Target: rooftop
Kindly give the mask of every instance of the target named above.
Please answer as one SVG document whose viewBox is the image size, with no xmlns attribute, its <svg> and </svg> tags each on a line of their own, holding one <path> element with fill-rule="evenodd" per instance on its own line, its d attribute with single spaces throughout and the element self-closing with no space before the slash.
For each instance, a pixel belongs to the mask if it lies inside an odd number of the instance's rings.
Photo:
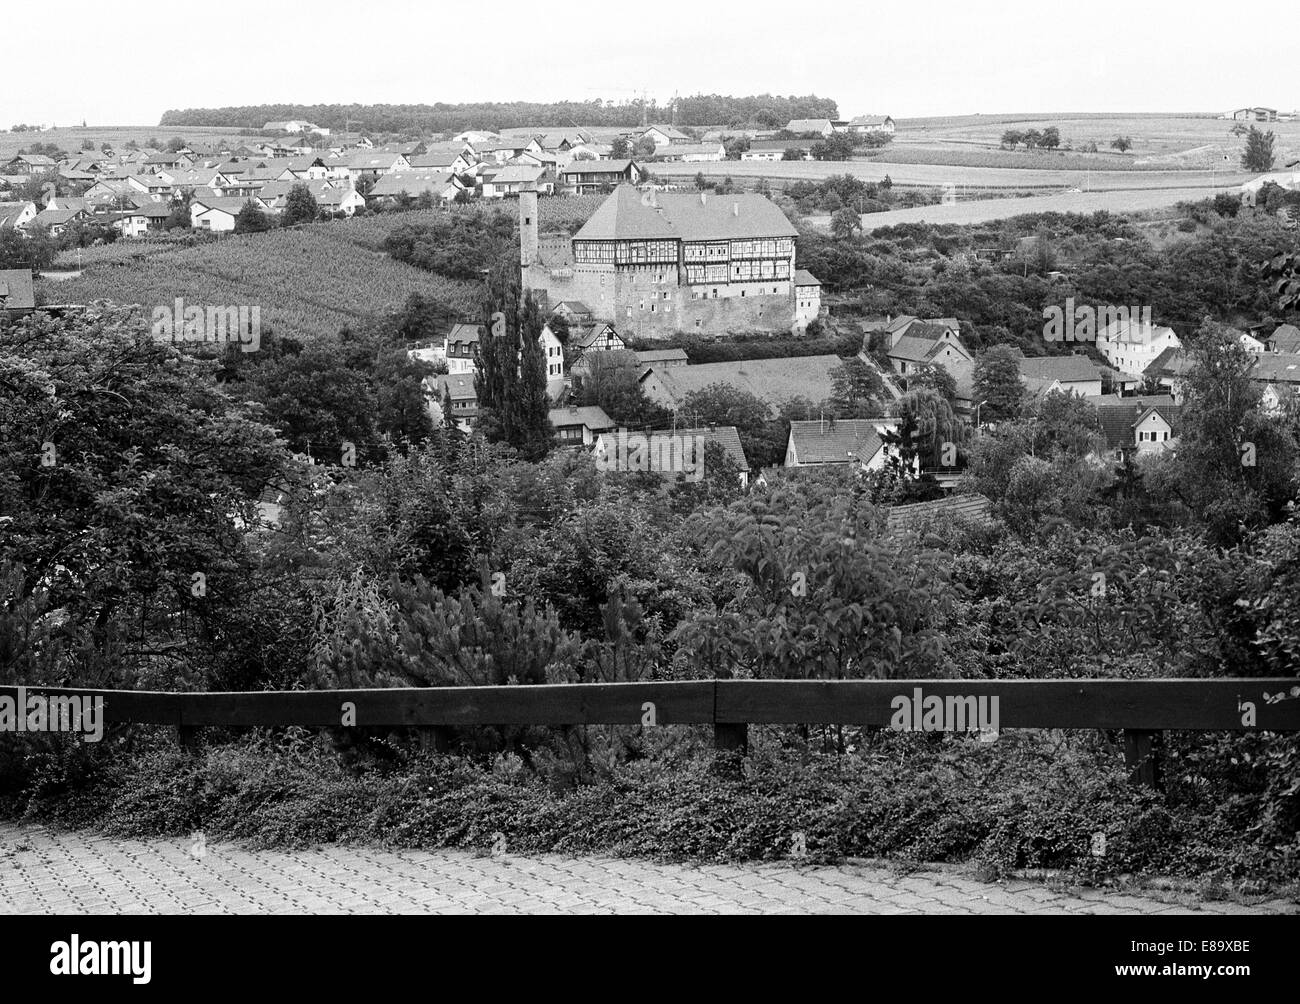
<svg viewBox="0 0 1300 1004">
<path fill-rule="evenodd" d="M 673 238 L 688 240 L 794 237 L 798 232 L 777 206 L 765 197 L 755 194 L 709 196 L 705 193 L 694 194 L 651 192 L 647 203 L 643 203 L 643 194 L 632 185 L 622 184 L 612 192 L 575 236 L 574 240 Z"/>
</svg>

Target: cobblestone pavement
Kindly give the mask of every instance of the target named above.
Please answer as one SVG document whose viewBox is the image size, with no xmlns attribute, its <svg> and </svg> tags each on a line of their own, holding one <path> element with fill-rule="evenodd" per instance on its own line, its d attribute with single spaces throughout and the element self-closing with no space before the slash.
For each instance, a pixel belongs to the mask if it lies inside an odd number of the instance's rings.
<svg viewBox="0 0 1300 1004">
<path fill-rule="evenodd" d="M 711 865 L 692 866 L 606 858 L 484 856 L 468 851 L 390 851 L 359 847 L 326 846 L 304 851 L 258 851 L 231 844 L 199 844 L 189 839 L 137 841 L 0 823 L 0 913 L 385 913 L 668 913 L 675 914 L 740 913 L 1022 913 L 1167 914 L 1197 912 L 1220 914 L 1298 912 L 1296 904 L 1276 900 L 1248 906 L 1227 902 L 1198 902 L 1168 894 L 1129 894 L 1091 889 L 1058 889 L 1040 882 L 1018 880 L 993 884 L 977 881 L 957 869 L 939 868 L 907 873 L 874 864 L 799 867 L 793 864 Z"/>
</svg>

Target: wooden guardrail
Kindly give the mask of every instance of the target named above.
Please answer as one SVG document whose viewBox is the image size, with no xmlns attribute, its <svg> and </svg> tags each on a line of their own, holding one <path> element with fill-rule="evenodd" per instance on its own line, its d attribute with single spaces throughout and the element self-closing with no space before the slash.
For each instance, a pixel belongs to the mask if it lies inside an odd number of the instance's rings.
<svg viewBox="0 0 1300 1004">
<path fill-rule="evenodd" d="M 859 725 L 925 731 L 974 731 L 980 701 L 996 729 L 1023 728 L 1123 730 L 1132 780 L 1158 785 L 1158 737 L 1164 730 L 1300 731 L 1300 679 L 1236 678 L 1203 680 L 718 680 L 677 682 L 254 692 L 160 692 L 0 687 L 0 712 L 8 696 L 16 705 L 35 697 L 103 698 L 103 724 L 135 723 L 173 726 L 184 744 L 203 726 L 410 727 L 420 729 L 438 748 L 447 748 L 447 727 L 475 725 L 713 725 L 718 750 L 745 752 L 750 724 Z"/>
</svg>

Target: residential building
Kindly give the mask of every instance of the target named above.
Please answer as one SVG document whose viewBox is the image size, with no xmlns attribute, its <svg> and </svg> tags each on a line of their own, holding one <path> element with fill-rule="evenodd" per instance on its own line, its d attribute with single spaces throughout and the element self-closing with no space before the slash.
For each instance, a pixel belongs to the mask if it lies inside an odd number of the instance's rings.
<svg viewBox="0 0 1300 1004">
<path fill-rule="evenodd" d="M 830 119 L 820 118 L 822 119 L 792 119 L 785 128 L 786 131 L 796 136 L 815 133 L 827 138 L 837 130 Z"/>
<path fill-rule="evenodd" d="M 403 194 L 415 198 L 427 194 L 440 203 L 451 202 L 464 187 L 453 174 L 440 170 L 428 170 L 414 169 L 408 172 L 401 172 L 380 176 L 365 197 L 367 203 L 395 202 Z"/>
<path fill-rule="evenodd" d="M 592 446 L 600 435 L 616 428 L 616 423 L 598 406 L 571 406 L 563 408 L 554 408 L 549 411 L 549 418 L 558 439 L 565 445 L 575 445 Z"/>
<path fill-rule="evenodd" d="M 0 165 L 0 175 L 19 178 L 26 180 L 38 175 L 45 175 L 57 173 L 59 166 L 57 162 L 46 155 L 34 154 L 21 154 Z"/>
<path fill-rule="evenodd" d="M 1300 354 L 1300 329 L 1291 324 L 1282 324 L 1273 331 L 1265 341 L 1267 351 L 1273 353 Z"/>
<path fill-rule="evenodd" d="M 1171 328 L 1130 320 L 1112 320 L 1097 333 L 1096 347 L 1112 366 L 1127 374 L 1140 375 L 1165 349 L 1181 347 L 1181 341 Z"/>
<path fill-rule="evenodd" d="M 485 331 L 483 325 L 456 323 L 449 331 L 444 341 L 444 355 L 447 361 L 449 374 L 457 375 L 476 372 L 475 355 L 479 341 Z"/>
<path fill-rule="evenodd" d="M 1293 387 L 1300 386 L 1300 354 L 1265 353 L 1256 357 L 1248 376 L 1254 382 L 1265 385 L 1272 384 L 1276 387 L 1287 386 Z"/>
<path fill-rule="evenodd" d="M 954 523 L 984 523 L 992 520 L 990 499 L 978 493 L 950 494 L 932 501 L 891 506 L 886 513 L 884 531 L 886 535 L 895 535 L 926 530 L 932 527 L 948 525 Z"/>
<path fill-rule="evenodd" d="M 726 456 L 740 468 L 739 481 L 741 487 L 748 487 L 750 463 L 744 452 L 736 426 L 713 426 L 654 430 L 644 433 L 648 458 L 673 457 L 675 444 L 692 443 L 687 459 L 692 463 L 703 462 L 703 455 L 711 444 L 720 446 Z M 620 447 L 619 437 L 629 436 L 627 429 L 602 433 L 595 440 L 593 455 L 600 461 L 616 463 L 620 450 L 627 456 L 631 444 L 625 439 Z M 679 472 L 670 469 L 657 471 L 665 480 L 675 481 Z M 695 442 L 702 447 L 699 462 L 692 456 Z M 706 465 L 702 476 L 708 476 Z"/>
<path fill-rule="evenodd" d="M 848 131 L 860 134 L 877 133 L 883 133 L 892 135 L 895 131 L 895 122 L 890 116 L 861 115 L 849 120 Z"/>
<path fill-rule="evenodd" d="M 565 385 L 564 370 L 564 346 L 548 325 L 544 325 L 538 340 L 542 347 L 545 359 L 547 382 L 547 393 L 553 400 L 557 400 Z"/>
<path fill-rule="evenodd" d="M 406 156 L 400 153 L 377 150 L 357 150 L 347 159 L 345 167 L 354 187 L 364 179 L 375 179 L 382 175 L 410 171 L 411 165 Z"/>
<path fill-rule="evenodd" d="M 1121 456 L 1130 452 L 1145 454 L 1162 452 L 1175 447 L 1181 406 L 1164 403 L 1154 403 L 1139 396 L 1119 404 L 1102 404 L 1097 406 L 1098 421 L 1108 451 Z"/>
<path fill-rule="evenodd" d="M 206 196 L 195 196 L 190 205 L 191 221 L 192 228 L 216 232 L 233 232 L 238 215 L 246 203 L 245 199 L 210 197 Z"/>
<path fill-rule="evenodd" d="M 1095 363 L 1085 355 L 1062 355 L 1064 356 L 1024 357 L 1019 359 L 1021 379 L 1031 396 L 1044 396 L 1054 391 L 1088 397 L 1096 397 L 1102 395 L 1102 377 Z"/>
<path fill-rule="evenodd" d="M 38 210 L 35 202 L 25 201 L 18 202 L 0 202 L 0 230 L 11 228 L 18 230 L 25 228 L 37 216 Z"/>
<path fill-rule="evenodd" d="M 887 434 L 898 430 L 898 419 L 881 417 L 862 419 L 824 419 L 805 421 L 791 421 L 784 463 L 786 467 L 796 467 L 849 465 L 864 471 L 882 469 L 893 454 L 885 441 Z"/>
<path fill-rule="evenodd" d="M 639 141 L 644 138 L 648 138 L 654 143 L 657 153 L 664 147 L 669 147 L 673 145 L 683 145 L 696 143 L 694 138 L 670 125 L 651 125 L 634 134 L 634 141 Z"/>
<path fill-rule="evenodd" d="M 468 433 L 478 416 L 478 403 L 473 372 L 463 372 L 456 374 L 442 374 L 426 379 L 425 383 L 430 399 L 430 412 L 435 422 L 442 422 L 444 418 L 444 401 L 449 397 L 452 418 L 458 427 Z"/>
<path fill-rule="evenodd" d="M 836 354 L 768 359 L 758 359 L 679 366 L 650 367 L 639 378 L 643 391 L 650 400 L 674 411 L 682 409 L 688 395 L 717 383 L 727 384 L 753 394 L 767 405 L 772 416 L 778 416 L 780 405 L 794 398 L 802 398 L 817 404 L 833 396 L 832 372 L 843 363 Z"/>
<path fill-rule="evenodd" d="M 499 168 L 484 176 L 482 187 L 482 197 L 486 199 L 503 198 L 509 196 L 517 196 L 522 191 L 527 190 L 545 194 L 553 194 L 554 183 L 545 168 L 533 166 L 508 165 Z"/>
<path fill-rule="evenodd" d="M 811 144 L 808 140 L 792 139 L 785 140 L 773 139 L 771 140 L 752 140 L 749 148 L 740 154 L 741 161 L 760 161 L 777 162 L 785 160 L 785 152 L 790 149 L 799 151 L 800 159 L 811 160 Z"/>
<path fill-rule="evenodd" d="M 47 209 L 38 213 L 31 223 L 32 226 L 44 227 L 51 236 L 57 236 L 70 226 L 80 221 L 84 221 L 90 218 L 90 214 L 84 210 L 70 209 Z"/>
<path fill-rule="evenodd" d="M 626 345 L 613 326 L 607 322 L 597 322 L 585 328 L 571 328 L 568 343 L 575 352 L 581 354 L 591 351 L 620 351 L 625 349 Z"/>
<path fill-rule="evenodd" d="M 637 364 L 641 367 L 647 367 L 663 369 L 689 365 L 689 358 L 687 352 L 681 348 L 666 348 L 668 349 L 642 350 L 633 353 Z"/>
<path fill-rule="evenodd" d="M 644 173 L 632 159 L 622 160 L 576 160 L 561 170 L 561 180 L 566 188 L 571 188 L 577 195 L 599 194 L 623 183 L 638 184 Z"/>
<path fill-rule="evenodd" d="M 725 146 L 719 142 L 711 143 L 674 143 L 657 150 L 656 159 L 661 161 L 695 163 L 720 162 L 726 158 Z"/>
</svg>

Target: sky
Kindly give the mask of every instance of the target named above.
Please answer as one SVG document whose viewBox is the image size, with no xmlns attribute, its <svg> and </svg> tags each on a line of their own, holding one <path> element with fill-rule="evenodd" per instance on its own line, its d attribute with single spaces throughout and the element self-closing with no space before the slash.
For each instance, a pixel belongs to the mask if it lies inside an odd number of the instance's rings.
<svg viewBox="0 0 1300 1004">
<path fill-rule="evenodd" d="M 796 3 L 662 0 L 643 5 L 571 0 L 554 5 L 495 0 L 492 4 L 321 0 L 290 4 L 267 0 L 222 0 L 218 12 L 170 6 L 166 17 L 130 17 L 130 29 L 59 33 L 58 45 L 5 45 L 5 87 L 0 88 L 0 129 L 19 122 L 47 125 L 155 125 L 166 108 L 289 103 L 420 103 L 473 101 L 630 99 L 643 90 L 664 103 L 677 94 L 810 94 L 834 98 L 841 116 L 888 114 L 896 118 L 1018 112 L 1207 112 L 1254 104 L 1290 111 L 1300 106 L 1294 7 L 1289 0 L 1251 3 L 1246 27 L 1223 9 L 1192 2 L 1096 0 L 1083 3 L 910 0 L 888 6 L 805 0 Z M 92 25 L 102 22 L 103 3 L 72 0 L 60 7 L 60 23 Z"/>
</svg>

